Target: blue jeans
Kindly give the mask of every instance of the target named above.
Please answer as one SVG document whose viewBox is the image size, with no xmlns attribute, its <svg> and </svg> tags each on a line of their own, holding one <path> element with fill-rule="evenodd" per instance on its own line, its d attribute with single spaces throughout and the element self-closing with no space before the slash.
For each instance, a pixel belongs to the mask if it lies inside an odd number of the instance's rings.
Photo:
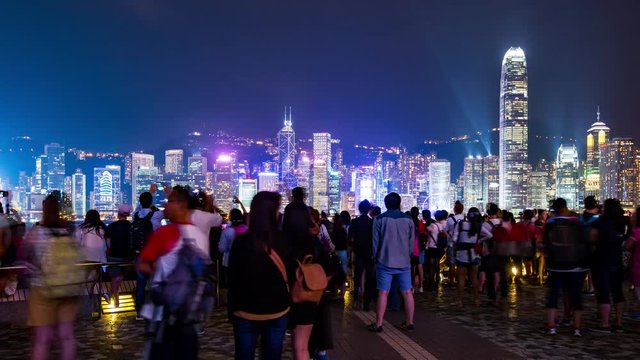
<svg viewBox="0 0 640 360">
<path fill-rule="evenodd" d="M 233 322 L 235 346 L 235 360 L 254 360 L 258 337 L 261 337 L 261 359 L 266 360 L 280 360 L 282 355 L 284 335 L 288 325 L 288 314 L 279 318 L 271 320 L 261 321 L 248 320 L 236 317 L 233 318 Z"/>
<path fill-rule="evenodd" d="M 149 277 L 149 275 L 136 271 L 136 277 L 135 302 L 135 308 L 138 313 L 144 304 L 146 292 L 146 287 Z"/>
</svg>

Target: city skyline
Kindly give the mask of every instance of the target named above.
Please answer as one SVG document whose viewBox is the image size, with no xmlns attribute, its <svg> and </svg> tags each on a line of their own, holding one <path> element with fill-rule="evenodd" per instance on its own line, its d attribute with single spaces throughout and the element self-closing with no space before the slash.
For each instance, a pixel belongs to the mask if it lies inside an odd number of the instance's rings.
<svg viewBox="0 0 640 360">
<path fill-rule="evenodd" d="M 37 5 L 21 2 L 0 5 L 0 26 L 4 33 L 16 34 L 0 45 L 5 79 L 0 85 L 0 118 L 13 122 L 7 136 L 29 135 L 39 139 L 55 134 L 57 143 L 115 152 L 150 146 L 139 142 L 142 134 L 163 148 L 176 124 L 187 133 L 206 126 L 256 138 L 267 136 L 264 128 L 285 105 L 294 107 L 298 134 L 326 131 L 348 143 L 390 144 L 413 144 L 429 138 L 444 139 L 493 127 L 500 114 L 494 104 L 499 100 L 497 72 L 506 47 L 519 46 L 526 50 L 530 76 L 529 92 L 536 101 L 530 104 L 531 134 L 578 135 L 584 121 L 591 121 L 596 105 L 601 105 L 606 123 L 616 129 L 635 121 L 640 110 L 634 85 L 640 81 L 640 51 L 631 45 L 640 26 L 633 16 L 639 9 L 637 1 L 619 1 L 615 7 L 596 1 L 538 2 L 534 4 L 497 1 L 487 4 L 467 1 L 443 4 L 406 2 L 391 4 L 375 1 L 364 8 L 355 3 L 331 2 L 316 4 L 277 2 L 152 4 L 117 1 L 91 5 L 78 1 Z M 366 124 L 370 130 L 364 142 L 344 124 Z M 629 135 L 638 139 L 640 129 L 630 128 Z M 388 123 L 394 123 L 394 131 L 387 131 Z"/>
</svg>

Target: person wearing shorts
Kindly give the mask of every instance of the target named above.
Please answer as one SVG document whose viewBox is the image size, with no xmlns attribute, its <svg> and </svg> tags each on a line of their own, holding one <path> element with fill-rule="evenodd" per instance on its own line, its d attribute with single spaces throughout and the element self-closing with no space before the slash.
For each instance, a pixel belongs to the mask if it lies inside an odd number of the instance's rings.
<svg viewBox="0 0 640 360">
<path fill-rule="evenodd" d="M 412 290 L 411 267 L 411 257 L 414 253 L 415 241 L 415 227 L 412 218 L 400 210 L 401 199 L 398 193 L 389 193 L 384 200 L 387 211 L 376 218 L 373 227 L 373 252 L 376 263 L 376 274 L 378 293 L 376 317 L 376 322 L 369 325 L 368 330 L 374 332 L 382 332 L 382 326 L 392 281 L 394 277 L 398 283 L 404 300 L 405 310 L 405 321 L 400 327 L 407 331 L 414 331 L 414 300 Z"/>
</svg>

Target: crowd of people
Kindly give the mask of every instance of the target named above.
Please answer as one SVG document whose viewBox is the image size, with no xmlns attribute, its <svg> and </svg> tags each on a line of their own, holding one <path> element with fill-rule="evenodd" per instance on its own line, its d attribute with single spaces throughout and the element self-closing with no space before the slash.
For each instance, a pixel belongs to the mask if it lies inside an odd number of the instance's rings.
<svg viewBox="0 0 640 360">
<path fill-rule="evenodd" d="M 4 264 L 22 260 L 30 271 L 29 323 L 34 329 L 32 359 L 46 359 L 57 333 L 62 359 L 75 359 L 74 322 L 78 313 L 81 284 L 105 271 L 111 280 L 109 290 L 99 294 L 118 308 L 122 281 L 129 274 L 136 279 L 135 300 L 137 318 L 145 321 L 147 340 L 144 353 L 148 359 L 198 359 L 198 339 L 204 332 L 202 325 L 212 308 L 216 279 L 223 290 L 220 302 L 226 304 L 234 335 L 236 359 L 254 359 L 259 340 L 262 359 L 281 359 L 285 335 L 289 331 L 295 360 L 328 359 L 328 351 L 333 347 L 331 303 L 344 303 L 349 284 L 358 309 L 370 311 L 375 302 L 376 321 L 366 327 L 370 332 L 382 333 L 386 309 L 404 309 L 405 321 L 398 327 L 411 333 L 414 329 L 415 294 L 435 292 L 443 285 L 456 289 L 456 306 L 482 306 L 481 294 L 487 294 L 486 307 L 504 306 L 510 282 L 548 285 L 546 325 L 540 330 L 555 336 L 559 322 L 572 326 L 574 336 L 582 336 L 583 293 L 595 292 L 601 324 L 591 330 L 602 333 L 623 331 L 624 295 L 623 283 L 627 269 L 636 295 L 640 300 L 640 210 L 628 217 L 617 200 L 609 199 L 600 204 L 592 197 L 586 197 L 584 214 L 569 211 L 565 199 L 556 199 L 549 210 L 526 210 L 517 216 L 490 203 L 485 209 L 467 208 L 458 200 L 450 213 L 444 209 L 432 212 L 415 207 L 403 213 L 400 195 L 391 192 L 384 198 L 384 210 L 364 199 L 358 206 L 359 216 L 353 218 L 348 211 L 337 212 L 331 222 L 327 213 L 306 205 L 304 189 L 295 187 L 282 214 L 280 194 L 260 191 L 252 201 L 249 213 L 236 198 L 239 209 L 232 209 L 226 218 L 206 193 L 193 193 L 180 186 L 166 189 L 167 200 L 163 211 L 153 206 L 153 190 L 140 195 L 137 211 L 126 205 L 118 206 L 118 220 L 105 226 L 96 210 L 88 210 L 83 223 L 75 229 L 60 216 L 59 200 L 53 195 L 44 199 L 42 220 L 27 232 L 9 232 L 7 218 L 0 214 L 0 253 Z M 86 271 L 77 271 L 78 264 L 89 264 Z M 558 314 L 560 299 L 563 306 L 562 317 Z M 631 253 L 630 261 L 622 254 Z M 610 324 L 611 311 L 616 315 Z"/>
</svg>

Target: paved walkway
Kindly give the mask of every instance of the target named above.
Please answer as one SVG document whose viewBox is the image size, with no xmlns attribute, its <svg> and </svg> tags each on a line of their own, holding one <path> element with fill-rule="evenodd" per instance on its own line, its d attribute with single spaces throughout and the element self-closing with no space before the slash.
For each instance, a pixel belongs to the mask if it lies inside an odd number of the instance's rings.
<svg viewBox="0 0 640 360">
<path fill-rule="evenodd" d="M 586 332 L 584 338 L 575 338 L 565 329 L 561 328 L 557 336 L 551 338 L 536 331 L 544 322 L 543 300 L 544 288 L 530 286 L 518 290 L 512 287 L 508 304 L 502 309 L 487 307 L 458 307 L 452 305 L 454 292 L 450 289 L 441 289 L 438 294 L 417 294 L 416 331 L 412 333 L 404 332 L 395 327 L 403 321 L 402 312 L 389 312 L 386 317 L 385 330 L 382 334 L 373 334 L 365 331 L 365 325 L 373 320 L 374 312 L 352 311 L 347 303 L 346 310 L 335 304 L 332 309 L 335 348 L 329 353 L 332 359 L 477 359 L 634 359 L 640 357 L 640 324 L 628 321 L 625 334 L 604 335 Z M 136 359 L 141 357 L 143 338 L 143 323 L 135 320 L 133 313 L 105 315 L 101 320 L 83 320 L 78 322 L 77 330 L 79 359 Z M 233 339 L 230 325 L 227 321 L 225 311 L 221 309 L 215 312 L 205 327 L 205 333 L 201 338 L 201 359 L 233 359 Z M 0 359 L 12 360 L 28 358 L 30 330 L 22 325 L 1 325 L 0 330 Z M 590 296 L 586 302 L 586 326 L 596 326 L 594 298 Z M 288 336 L 284 358 L 291 359 Z"/>
</svg>

